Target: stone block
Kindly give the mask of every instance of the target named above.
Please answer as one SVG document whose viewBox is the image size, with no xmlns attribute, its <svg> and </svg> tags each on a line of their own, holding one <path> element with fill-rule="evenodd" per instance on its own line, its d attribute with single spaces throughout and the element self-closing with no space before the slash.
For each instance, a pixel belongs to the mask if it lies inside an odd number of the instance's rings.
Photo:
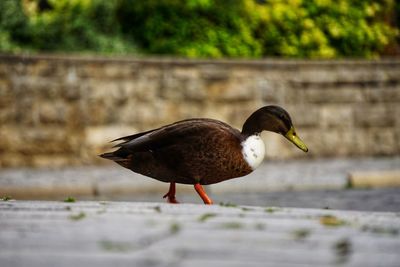
<svg viewBox="0 0 400 267">
<path fill-rule="evenodd" d="M 389 111 L 392 112 L 395 119 L 395 129 L 400 130 L 400 105 L 396 105 L 392 107 L 394 108 Z"/>
<path fill-rule="evenodd" d="M 1 139 L 0 144 L 0 150 L 1 150 L 13 153 L 22 153 L 31 156 L 39 154 L 46 154 L 50 158 L 52 153 L 57 153 L 71 152 L 80 149 L 69 142 L 70 136 L 74 134 L 66 129 L 54 126 L 55 127 L 23 127 L 14 125 L 14 126 L 1 127 L 0 134 Z"/>
<path fill-rule="evenodd" d="M 360 132 L 353 128 L 347 129 L 333 129 L 326 131 L 315 128 L 299 128 L 297 130 L 298 134 L 306 144 L 309 149 L 308 153 L 304 156 L 309 157 L 318 157 L 353 156 L 372 155 L 372 151 L 368 149 L 368 134 L 364 131 L 360 131 Z"/>
<path fill-rule="evenodd" d="M 11 66 L 2 62 L 0 62 L 0 79 L 8 78 L 10 72 L 9 68 Z"/>
<path fill-rule="evenodd" d="M 369 102 L 373 103 L 386 102 L 400 102 L 400 86 L 392 87 L 391 88 L 380 86 L 382 87 L 372 88 L 366 88 L 363 90 L 365 95 L 365 99 Z"/>
<path fill-rule="evenodd" d="M 47 78 L 51 79 L 56 77 L 61 79 L 62 81 L 65 77 L 69 76 L 65 74 L 69 71 L 69 68 L 74 67 L 75 63 L 74 65 L 71 61 L 69 64 L 66 62 L 56 60 L 40 59 L 41 60 L 36 60 L 36 61 L 26 65 L 26 70 L 25 74 L 30 76 L 33 77 L 41 77 L 47 79 Z"/>
<path fill-rule="evenodd" d="M 253 100 L 257 96 L 258 90 L 257 82 L 255 80 L 247 78 L 232 78 L 229 82 L 226 87 L 222 86 L 221 87 L 220 95 L 216 98 L 219 100 L 228 101 L 244 101 Z"/>
<path fill-rule="evenodd" d="M 16 148 L 18 152 L 26 153 L 31 155 L 40 154 L 65 153 L 74 151 L 78 148 L 73 146 L 69 142 L 69 138 L 73 133 L 68 131 L 67 129 L 55 126 L 50 127 L 39 127 L 31 128 L 28 130 L 22 128 L 19 142 Z"/>
<path fill-rule="evenodd" d="M 385 68 L 384 71 L 382 69 L 382 76 L 384 76 L 384 82 L 392 83 L 394 82 L 398 84 L 399 84 L 400 80 L 400 69 L 398 65 L 390 68 Z"/>
<path fill-rule="evenodd" d="M 136 127 L 140 125 L 143 127 L 147 127 L 149 125 L 161 124 L 163 122 L 168 121 L 168 119 L 175 120 L 175 116 L 171 115 L 172 114 L 177 113 L 178 105 L 171 103 L 167 103 L 163 101 L 157 101 L 153 102 L 136 102 L 129 105 L 125 105 L 117 111 L 117 118 L 116 122 L 134 126 Z"/>
<path fill-rule="evenodd" d="M 207 99 L 207 90 L 204 84 L 201 80 L 190 80 L 186 81 L 186 84 L 181 90 L 183 89 L 184 100 L 195 101 L 203 101 Z"/>
<path fill-rule="evenodd" d="M 0 124 L 0 152 L 2 153 L 11 151 L 13 144 L 14 144 L 17 137 L 18 132 L 16 132 L 16 129 L 11 127 L 8 125 L 4 124 Z"/>
<path fill-rule="evenodd" d="M 333 129 L 335 130 L 323 131 L 320 132 L 322 144 L 321 149 L 318 154 L 320 153 L 326 156 L 345 156 L 353 154 L 354 156 L 353 150 L 355 149 L 354 142 L 354 138 L 362 138 L 362 135 L 357 135 L 352 131 L 347 129 L 343 130 L 339 130 Z"/>
<path fill-rule="evenodd" d="M 398 70 L 394 68 L 389 69 L 379 68 L 365 64 L 351 65 L 353 64 L 324 64 L 314 65 L 310 64 L 307 64 L 298 70 L 295 75 L 288 77 L 288 80 L 295 83 L 310 86 L 308 85 L 314 86 L 318 84 L 335 84 L 339 83 L 344 84 L 350 84 L 361 83 L 365 84 L 387 82 L 393 80 L 399 80 L 400 74 Z"/>
<path fill-rule="evenodd" d="M 176 105 L 179 111 L 178 114 L 177 120 L 180 120 L 192 118 L 199 118 L 203 117 L 204 107 L 202 103 L 198 101 L 191 101 L 189 102 L 184 102 Z"/>
<path fill-rule="evenodd" d="M 399 151 L 399 143 L 396 137 L 396 133 L 390 128 L 377 128 L 375 127 L 367 130 L 368 134 L 368 138 L 367 140 L 369 149 L 372 155 L 377 156 L 388 155 L 392 155 Z"/>
<path fill-rule="evenodd" d="M 21 166 L 32 166 L 31 161 L 31 157 L 25 155 L 21 153 L 12 152 L 6 151 L 2 152 L 1 145 L 1 140 L 0 143 L 0 167 L 3 168 L 21 168 Z"/>
<path fill-rule="evenodd" d="M 370 68 L 363 66 L 356 67 L 351 65 L 343 67 L 339 65 L 333 73 L 334 78 L 333 82 L 340 83 L 352 84 L 357 83 L 377 83 L 385 81 L 385 71 L 375 68 L 370 69 Z"/>
<path fill-rule="evenodd" d="M 25 96 L 27 97 L 22 97 L 17 101 L 16 102 L 14 108 L 13 106 L 15 113 L 15 121 L 22 125 L 38 125 L 39 123 L 38 108 L 39 104 L 36 97 Z"/>
<path fill-rule="evenodd" d="M 195 66 L 187 67 L 179 66 L 175 66 L 177 67 L 172 67 L 171 72 L 172 76 L 179 78 L 186 79 L 198 79 L 200 75 L 198 70 Z"/>
<path fill-rule="evenodd" d="M 185 99 L 193 101 L 200 101 L 206 99 L 207 95 L 207 91 L 203 84 L 199 79 L 195 78 L 190 79 L 190 78 L 180 75 L 177 76 L 171 73 L 167 73 L 163 78 L 160 90 L 160 95 L 162 98 L 174 101 L 175 100 L 183 100 Z"/>
<path fill-rule="evenodd" d="M 89 102 L 85 102 L 81 101 L 83 102 L 69 102 L 68 104 L 68 108 L 66 122 L 66 127 L 70 129 L 74 129 L 76 131 L 80 131 L 85 127 L 88 125 L 91 120 L 92 116 L 94 116 L 98 114 L 93 115 L 88 111 L 90 111 L 88 107 Z M 106 110 L 103 109 L 105 113 Z"/>
<path fill-rule="evenodd" d="M 267 103 L 276 104 L 282 104 L 286 102 L 285 100 L 286 94 L 286 85 L 282 82 L 265 79 L 258 79 L 257 84 L 258 90 L 260 90 L 262 99 Z"/>
<path fill-rule="evenodd" d="M 78 85 L 63 85 L 61 89 L 62 93 L 61 93 L 63 98 L 67 101 L 76 101 L 84 97 L 84 92 L 83 94 L 84 89 L 84 85 L 80 85 L 76 84 Z"/>
<path fill-rule="evenodd" d="M 389 106 L 376 104 L 377 105 L 361 105 L 355 108 L 355 116 L 354 120 L 356 125 L 362 127 L 381 127 L 394 126 L 395 121 L 394 116 L 394 112 L 391 111 Z"/>
<path fill-rule="evenodd" d="M 15 108 L 13 107 L 4 107 L 3 109 L 0 105 L 0 125 L 4 124 L 13 123 L 15 122 Z"/>
<path fill-rule="evenodd" d="M 38 109 L 39 109 L 38 113 L 39 119 L 41 123 L 57 124 L 61 124 L 65 123 L 67 118 L 67 114 L 66 114 L 68 109 L 66 104 L 64 102 L 60 101 L 56 101 L 52 102 L 43 102 L 39 105 Z"/>
<path fill-rule="evenodd" d="M 320 114 L 319 123 L 323 129 L 332 128 L 342 129 L 347 128 L 347 129 L 353 126 L 354 122 L 353 109 L 351 105 L 340 105 L 334 104 L 336 105 L 327 105 L 321 106 L 319 110 Z"/>
<path fill-rule="evenodd" d="M 301 84 L 317 83 L 321 83 L 334 82 L 336 78 L 329 68 L 324 67 L 320 65 L 320 68 L 301 68 L 297 70 L 295 76 L 293 72 L 291 75 L 287 75 L 286 79 L 290 82 Z"/>
<path fill-rule="evenodd" d="M 39 168 L 59 168 L 65 166 L 67 166 L 76 165 L 77 161 L 73 157 L 66 155 L 54 154 L 50 156 L 48 155 L 34 155 L 31 159 L 31 166 Z"/>
<path fill-rule="evenodd" d="M 5 78 L 6 79 L 0 79 L 0 101 L 4 102 L 4 98 L 11 97 L 13 94 L 13 92 L 11 84 L 9 79 Z"/>
<path fill-rule="evenodd" d="M 85 109 L 86 113 L 82 114 L 79 113 L 80 108 L 75 108 L 68 117 L 71 119 L 81 116 L 84 118 L 84 123 L 87 123 L 87 125 L 95 125 L 115 123 L 118 119 L 119 114 L 117 114 L 117 109 L 112 102 L 105 99 L 100 99 L 98 100 L 91 100 L 86 103 Z"/>
<path fill-rule="evenodd" d="M 6 119 L 10 118 L 10 114 L 13 114 L 15 110 L 15 106 L 16 100 L 17 100 L 13 91 L 10 83 L 8 80 L 4 80 L 0 79 L 0 123 L 5 121 Z"/>
<path fill-rule="evenodd" d="M 291 116 L 293 124 L 297 127 L 315 127 L 321 123 L 321 108 L 317 105 L 294 104 L 290 104 L 284 106 Z"/>
<path fill-rule="evenodd" d="M 305 105 L 305 103 L 309 103 L 305 96 L 305 93 L 306 89 L 300 88 L 294 88 L 291 84 L 287 83 L 283 83 L 285 84 L 282 84 L 283 88 L 283 94 L 284 98 L 282 103 L 287 104 L 295 105 L 299 105 L 300 104 Z"/>
<path fill-rule="evenodd" d="M 44 99 L 53 99 L 59 97 L 62 91 L 62 84 L 59 79 L 52 77 L 47 78 L 35 76 L 12 76 L 11 81 L 14 94 L 18 97 L 27 96 L 37 96 Z"/>
<path fill-rule="evenodd" d="M 104 77 L 105 77 L 109 79 L 122 79 L 131 78 L 135 76 L 138 72 L 140 67 L 140 64 L 136 63 L 127 63 L 115 62 L 111 63 L 105 63 L 102 69 Z"/>
<path fill-rule="evenodd" d="M 66 100 L 71 101 L 77 100 L 84 96 L 83 90 L 85 89 L 84 84 L 85 79 L 78 77 L 78 72 L 76 67 L 73 66 L 68 68 L 65 71 L 66 73 L 61 80 L 62 82 L 61 91 L 62 89 L 62 95 Z"/>
<path fill-rule="evenodd" d="M 352 128 L 351 130 L 350 128 L 351 134 L 351 138 L 348 149 L 348 153 L 345 155 L 352 156 L 371 156 L 374 154 L 373 153 L 370 146 L 369 139 L 369 132 L 363 129 L 357 128 Z"/>
<path fill-rule="evenodd" d="M 123 92 L 123 97 L 127 98 L 128 103 L 134 99 L 141 101 L 150 101 L 158 97 L 158 93 L 160 89 L 160 82 L 157 80 L 148 79 L 144 77 L 141 77 L 137 79 L 132 79 L 121 81 L 121 84 Z"/>
<path fill-rule="evenodd" d="M 322 103 L 320 104 L 327 103 L 354 103 L 352 102 L 358 103 L 364 101 L 364 96 L 361 88 L 345 88 L 347 89 L 342 88 L 338 89 L 339 88 L 309 88 L 304 90 L 304 100 L 310 103 Z"/>
<path fill-rule="evenodd" d="M 247 78 L 232 77 L 228 80 L 224 80 L 214 81 L 211 83 L 205 83 L 205 91 L 206 89 L 208 99 L 214 101 L 249 101 L 261 96 L 261 92 L 258 86 L 257 81 Z"/>
<path fill-rule="evenodd" d="M 81 65 L 77 70 L 80 77 L 84 78 L 107 79 L 119 79 L 134 78 L 142 70 L 140 69 L 145 67 L 135 62 L 104 62 L 97 61 L 99 62 L 87 62 Z"/>
<path fill-rule="evenodd" d="M 210 83 L 218 81 L 224 81 L 229 79 L 231 75 L 231 70 L 229 67 L 225 68 L 218 65 L 210 64 L 205 64 L 203 65 L 199 65 L 199 74 L 202 79 L 207 83 Z"/>
<path fill-rule="evenodd" d="M 108 81 L 100 80 L 89 79 L 84 82 L 85 88 L 85 92 L 89 100 L 95 100 L 99 99 L 101 100 L 105 99 L 110 100 L 117 102 L 124 101 L 127 96 L 123 86 L 117 81 L 107 80 Z"/>
</svg>

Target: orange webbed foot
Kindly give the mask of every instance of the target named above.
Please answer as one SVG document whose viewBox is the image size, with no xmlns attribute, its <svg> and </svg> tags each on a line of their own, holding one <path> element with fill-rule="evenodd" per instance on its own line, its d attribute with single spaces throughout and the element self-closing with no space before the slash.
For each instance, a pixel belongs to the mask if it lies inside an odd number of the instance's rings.
<svg viewBox="0 0 400 267">
<path fill-rule="evenodd" d="M 179 203 L 176 199 L 175 194 L 176 193 L 175 182 L 171 182 L 170 185 L 169 190 L 163 197 L 163 198 L 167 198 L 168 203 L 174 204 L 178 204 Z"/>
</svg>

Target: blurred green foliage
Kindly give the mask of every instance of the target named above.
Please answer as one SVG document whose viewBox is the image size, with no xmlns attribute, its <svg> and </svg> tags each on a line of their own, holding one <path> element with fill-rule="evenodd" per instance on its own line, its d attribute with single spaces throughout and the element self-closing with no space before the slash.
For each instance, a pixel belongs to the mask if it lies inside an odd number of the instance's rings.
<svg viewBox="0 0 400 267">
<path fill-rule="evenodd" d="M 389 43 L 394 41 L 397 30 L 387 24 L 385 19 L 390 15 L 394 7 L 394 2 L 390 0 L 368 0 L 364 1 L 352 0 L 272 0 L 268 1 L 242 0 L 191 0 L 185 1 L 163 0 L 155 0 L 143 1 L 127 0 L 122 2 L 121 21 L 124 32 L 133 35 L 140 46 L 150 53 L 175 54 L 193 57 L 251 57 L 274 56 L 318 58 L 353 57 L 373 57 L 379 55 Z"/>
<path fill-rule="evenodd" d="M 27 29 L 28 19 L 23 12 L 21 2 L 17 1 L 9 0 L 0 1 L 0 51 L 19 51 L 20 47 L 19 43 L 24 41 L 25 36 L 27 36 Z"/>
<path fill-rule="evenodd" d="M 3 51 L 17 52 L 22 51 L 47 51 L 70 52 L 70 51 L 112 53 L 122 54 L 136 51 L 136 47 L 133 41 L 121 34 L 120 24 L 116 17 L 117 2 L 100 0 L 1 0 L 0 5 L 0 49 Z"/>
<path fill-rule="evenodd" d="M 399 46 L 396 42 L 399 32 L 395 25 L 400 13 L 400 5 L 394 0 L 226 0 L 116 0 L 112 1 L 100 0 L 22 0 L 1 0 L 0 5 L 0 50 L 9 52 L 30 51 L 88 51 L 120 54 L 139 53 L 178 55 L 188 57 L 239 57 L 256 58 L 270 56 L 304 58 L 376 57 L 383 53 L 388 46 Z"/>
</svg>

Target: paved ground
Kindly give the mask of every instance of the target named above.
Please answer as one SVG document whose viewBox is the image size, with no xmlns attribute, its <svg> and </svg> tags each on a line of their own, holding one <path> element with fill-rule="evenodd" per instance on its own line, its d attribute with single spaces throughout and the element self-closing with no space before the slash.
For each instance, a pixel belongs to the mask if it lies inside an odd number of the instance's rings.
<svg viewBox="0 0 400 267">
<path fill-rule="evenodd" d="M 35 267 L 58 266 L 174 266 L 178 267 L 231 266 L 271 266 L 276 267 L 323 266 L 345 266 L 398 267 L 400 260 L 400 213 L 384 213 L 263 207 L 228 207 L 216 205 L 211 206 L 188 204 L 173 205 L 169 204 L 149 203 L 105 202 L 86 201 L 71 203 L 40 201 L 1 201 L 0 206 L 0 266 L 14 267 L 25 266 Z"/>
<path fill-rule="evenodd" d="M 105 196 L 114 195 L 128 195 L 153 192 L 162 193 L 167 189 L 168 185 L 134 173 L 115 164 L 103 167 L 88 167 L 47 170 L 43 169 L 8 169 L 0 170 L 0 194 L 10 193 L 21 198 L 31 198 L 56 197 L 62 194 Z M 264 164 L 251 174 L 244 177 L 223 182 L 212 186 L 208 189 L 215 193 L 235 193 L 277 191 L 294 190 L 341 189 L 346 187 L 349 174 L 353 172 L 400 170 L 400 156 L 390 158 L 329 159 L 271 161 Z M 192 187 L 183 186 L 177 189 L 181 192 L 192 192 Z"/>
<path fill-rule="evenodd" d="M 277 161 L 266 163 L 249 176 L 224 182 L 206 188 L 216 203 L 227 202 L 245 205 L 314 208 L 324 208 L 352 210 L 379 211 L 400 211 L 400 187 L 383 189 L 379 188 L 337 190 L 346 188 L 348 175 L 355 172 L 374 172 L 400 170 L 400 157 L 388 158 L 332 159 Z M 69 168 L 58 170 L 11 169 L 0 170 L 0 196 L 9 195 L 17 199 L 48 199 L 61 200 L 68 196 L 73 196 L 78 199 L 86 199 L 130 201 L 144 201 L 157 202 L 162 201 L 161 196 L 166 192 L 168 185 L 134 173 L 115 165 L 103 167 Z M 202 203 L 191 186 L 178 186 L 178 199 L 186 203 Z"/>
<path fill-rule="evenodd" d="M 331 190 L 309 190 L 270 192 L 266 192 L 262 193 L 258 192 L 232 193 L 211 193 L 210 196 L 216 203 L 231 203 L 239 205 L 262 206 L 291 207 L 325 209 L 350 210 L 369 211 L 385 211 L 400 212 L 400 188 L 378 188 L 374 189 L 353 189 L 339 190 L 335 189 Z M 123 201 L 135 201 L 160 202 L 162 194 L 138 194 L 140 195 L 122 196 L 97 197 L 99 200 L 103 199 Z M 191 192 L 178 195 L 178 200 L 187 203 L 203 203 L 194 190 Z"/>
</svg>

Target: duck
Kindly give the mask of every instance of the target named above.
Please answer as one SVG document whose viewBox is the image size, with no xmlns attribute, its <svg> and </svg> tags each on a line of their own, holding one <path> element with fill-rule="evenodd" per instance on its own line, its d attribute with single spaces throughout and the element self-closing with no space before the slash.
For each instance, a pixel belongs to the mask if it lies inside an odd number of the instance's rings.
<svg viewBox="0 0 400 267">
<path fill-rule="evenodd" d="M 169 191 L 163 196 L 170 203 L 179 203 L 176 198 L 176 183 L 192 185 L 205 204 L 213 204 L 212 200 L 204 190 L 203 185 L 209 185 L 235 178 L 246 176 L 255 170 L 263 161 L 265 154 L 265 145 L 260 135 L 264 130 L 280 134 L 304 152 L 308 151 L 307 147 L 297 134 L 289 114 L 286 110 L 279 106 L 269 105 L 260 108 L 251 114 L 245 121 L 241 131 L 221 121 L 207 118 L 195 118 L 183 120 L 154 129 L 115 139 L 110 142 L 118 142 L 114 147 L 115 151 L 101 154 L 100 157 L 113 161 L 121 166 L 134 172 L 169 184 Z"/>
</svg>

